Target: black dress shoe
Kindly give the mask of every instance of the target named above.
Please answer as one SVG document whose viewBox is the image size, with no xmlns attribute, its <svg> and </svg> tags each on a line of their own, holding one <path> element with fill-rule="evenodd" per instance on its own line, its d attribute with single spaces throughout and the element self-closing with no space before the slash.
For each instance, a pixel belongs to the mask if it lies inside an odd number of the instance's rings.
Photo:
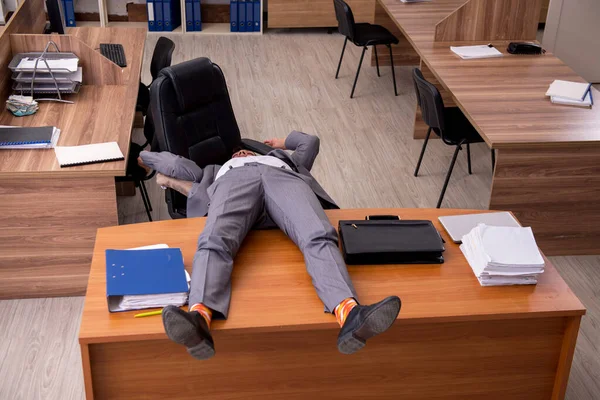
<svg viewBox="0 0 600 400">
<path fill-rule="evenodd" d="M 375 304 L 367 306 L 357 305 L 350 312 L 338 336 L 338 350 L 344 354 L 352 354 L 361 349 L 365 346 L 367 340 L 385 331 L 390 328 L 398 316 L 401 306 L 401 302 L 398 296 L 390 296 Z"/>
<path fill-rule="evenodd" d="M 208 326 L 201 314 L 195 311 L 191 312 L 186 312 L 175 306 L 168 306 L 163 309 L 162 318 L 165 331 L 168 337 L 174 342 L 185 346 L 189 354 L 195 358 L 200 360 L 204 360 L 210 358 L 215 355 L 214 343 Z"/>
</svg>

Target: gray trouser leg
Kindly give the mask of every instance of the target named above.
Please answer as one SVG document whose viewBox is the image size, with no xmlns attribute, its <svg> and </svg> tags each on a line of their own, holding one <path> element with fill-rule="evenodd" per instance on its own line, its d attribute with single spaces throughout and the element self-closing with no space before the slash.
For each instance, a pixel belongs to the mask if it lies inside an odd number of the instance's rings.
<svg viewBox="0 0 600 400">
<path fill-rule="evenodd" d="M 325 305 L 327 311 L 332 312 L 341 301 L 349 297 L 357 297 L 346 267 L 338 247 L 338 237 L 336 231 L 329 221 L 317 197 L 306 183 L 290 172 L 266 166 L 261 166 L 263 181 L 265 208 L 275 223 L 290 237 L 303 253 L 307 269 L 319 297 Z"/>
<path fill-rule="evenodd" d="M 259 168 L 243 167 L 229 171 L 215 182 L 209 189 L 210 202 L 206 225 L 198 240 L 198 248 L 193 261 L 193 268 L 189 304 L 202 303 L 227 318 L 231 295 L 231 275 L 233 267 L 233 259 L 245 237 L 255 223 L 263 213 L 264 207 L 264 198 Z"/>
</svg>

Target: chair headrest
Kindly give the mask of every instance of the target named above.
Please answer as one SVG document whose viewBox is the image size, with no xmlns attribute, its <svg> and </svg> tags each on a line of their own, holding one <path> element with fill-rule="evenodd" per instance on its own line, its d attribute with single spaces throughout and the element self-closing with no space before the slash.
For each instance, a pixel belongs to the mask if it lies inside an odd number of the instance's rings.
<svg viewBox="0 0 600 400">
<path fill-rule="evenodd" d="M 212 102 L 214 97 L 218 94 L 218 88 L 222 86 L 217 84 L 217 80 L 222 79 L 222 74 L 219 67 L 207 58 L 201 57 L 165 68 L 158 74 L 168 78 L 172 83 L 175 93 L 180 111 L 184 113 L 194 110 L 203 105 Z"/>
</svg>

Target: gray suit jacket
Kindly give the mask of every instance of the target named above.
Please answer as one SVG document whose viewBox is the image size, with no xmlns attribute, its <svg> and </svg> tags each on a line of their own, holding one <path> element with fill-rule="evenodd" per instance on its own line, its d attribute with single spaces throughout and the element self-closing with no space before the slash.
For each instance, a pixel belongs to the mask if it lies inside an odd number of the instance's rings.
<svg viewBox="0 0 600 400">
<path fill-rule="evenodd" d="M 293 172 L 307 183 L 319 199 L 324 208 L 339 208 L 311 174 L 310 171 L 318 154 L 320 142 L 318 137 L 296 131 L 292 131 L 287 137 L 285 143 L 286 148 L 294 151 L 291 155 L 285 151 L 277 149 L 268 153 L 268 155 L 278 158 L 296 168 L 297 172 Z M 221 165 L 209 165 L 204 168 L 202 175 L 196 180 L 188 197 L 187 206 L 187 217 L 199 217 L 207 215 L 209 202 L 208 189 L 214 182 Z"/>
</svg>

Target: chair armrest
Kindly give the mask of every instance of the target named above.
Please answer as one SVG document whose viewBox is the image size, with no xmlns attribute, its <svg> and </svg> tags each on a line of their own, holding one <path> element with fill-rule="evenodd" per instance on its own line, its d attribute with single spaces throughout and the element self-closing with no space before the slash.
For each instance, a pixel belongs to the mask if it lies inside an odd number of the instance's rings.
<svg viewBox="0 0 600 400">
<path fill-rule="evenodd" d="M 242 139 L 242 147 L 248 150 L 250 150 L 261 155 L 265 155 L 271 151 L 273 150 L 273 148 L 261 142 L 255 140 L 249 139 Z"/>
</svg>

